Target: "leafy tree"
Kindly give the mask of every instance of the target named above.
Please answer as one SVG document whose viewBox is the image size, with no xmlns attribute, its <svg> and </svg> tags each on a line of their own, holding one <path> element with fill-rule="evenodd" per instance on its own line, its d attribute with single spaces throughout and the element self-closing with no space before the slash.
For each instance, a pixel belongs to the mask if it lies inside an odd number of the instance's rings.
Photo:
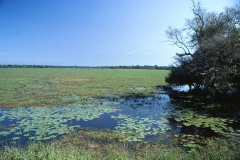
<svg viewBox="0 0 240 160">
<path fill-rule="evenodd" d="M 215 96 L 216 92 L 222 94 L 226 93 L 230 89 L 233 91 L 240 91 L 240 18 L 240 3 L 232 7 L 226 8 L 223 13 L 208 12 L 202 8 L 199 2 L 197 4 L 193 1 L 193 6 L 191 9 L 194 16 L 194 19 L 187 19 L 185 25 L 182 29 L 178 29 L 170 27 L 166 30 L 166 34 L 170 42 L 182 49 L 183 53 L 176 53 L 176 64 L 173 65 L 171 71 L 172 71 L 166 79 L 166 82 L 174 84 L 187 84 L 199 88 L 200 86 L 205 89 L 205 93 Z"/>
</svg>

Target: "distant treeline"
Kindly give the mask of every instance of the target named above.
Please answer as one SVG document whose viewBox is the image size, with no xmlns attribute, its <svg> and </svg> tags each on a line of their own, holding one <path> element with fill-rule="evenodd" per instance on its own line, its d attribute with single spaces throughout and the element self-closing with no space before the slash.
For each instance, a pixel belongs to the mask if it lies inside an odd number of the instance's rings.
<svg viewBox="0 0 240 160">
<path fill-rule="evenodd" d="M 168 70 L 171 68 L 167 66 L 158 66 L 156 65 L 152 66 L 148 65 L 140 66 L 139 65 L 133 66 L 94 66 L 96 67 L 88 66 L 65 66 L 49 65 L 0 65 L 0 68 L 93 68 L 110 69 L 151 69 L 164 70 Z"/>
</svg>

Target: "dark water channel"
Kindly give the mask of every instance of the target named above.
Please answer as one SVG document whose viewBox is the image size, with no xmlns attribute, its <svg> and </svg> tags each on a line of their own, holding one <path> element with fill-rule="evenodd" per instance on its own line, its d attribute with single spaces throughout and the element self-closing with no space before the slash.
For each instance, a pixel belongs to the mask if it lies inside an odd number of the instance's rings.
<svg viewBox="0 0 240 160">
<path fill-rule="evenodd" d="M 159 93 L 151 97 L 139 98 L 121 98 L 110 95 L 106 95 L 105 99 L 91 99 L 87 105 L 74 104 L 62 107 L 41 107 L 19 108 L 10 110 L 2 108 L 0 110 L 0 140 L 1 144 L 6 145 L 15 142 L 22 144 L 24 144 L 30 140 L 33 141 L 48 141 L 59 137 L 68 133 L 77 128 L 83 128 L 106 129 L 115 130 L 122 133 L 135 133 L 130 136 L 126 136 L 122 141 L 140 141 L 142 140 L 157 141 L 160 134 L 163 135 L 169 134 L 173 137 L 181 139 L 182 144 L 187 146 L 189 141 L 196 144 L 204 138 L 209 137 L 229 137 L 237 140 L 240 136 L 240 111 L 236 110 L 232 113 L 233 115 L 224 116 L 224 114 L 214 115 L 210 113 L 189 108 L 184 106 L 184 103 L 176 103 L 180 100 L 171 99 L 166 91 L 159 89 Z"/>
</svg>

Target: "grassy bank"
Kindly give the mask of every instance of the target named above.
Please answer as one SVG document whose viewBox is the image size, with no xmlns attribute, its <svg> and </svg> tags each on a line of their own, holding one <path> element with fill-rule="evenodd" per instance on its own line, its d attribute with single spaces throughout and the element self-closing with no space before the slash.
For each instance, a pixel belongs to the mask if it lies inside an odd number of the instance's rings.
<svg viewBox="0 0 240 160">
<path fill-rule="evenodd" d="M 240 147 L 239 143 L 232 147 L 232 141 L 222 139 L 214 141 L 209 141 L 209 144 L 203 148 L 191 153 L 187 153 L 178 147 L 174 147 L 173 143 L 164 144 L 161 139 L 157 142 L 153 144 L 145 143 L 147 142 L 129 143 L 123 143 L 115 141 L 122 136 L 109 131 L 95 132 L 90 131 L 85 131 L 85 132 L 69 134 L 59 141 L 56 141 L 45 144 L 41 143 L 30 143 L 26 148 L 18 147 L 6 147 L 0 151 L 0 159 L 6 160 L 11 159 L 24 159 L 29 160 L 50 159 L 54 159 L 58 160 L 65 159 L 77 160 L 82 159 L 104 159 L 108 160 L 117 159 L 126 159 L 133 160 L 140 159 L 181 160 L 190 160 L 194 159 L 205 160 L 222 160 L 231 160 L 240 158 L 240 153 L 239 151 Z"/>
<path fill-rule="evenodd" d="M 111 94 L 121 96 L 128 94 L 139 96 L 144 96 L 153 94 L 157 90 L 156 86 L 165 85 L 165 76 L 170 72 L 166 70 L 140 70 L 106 69 L 64 69 L 42 68 L 0 68 L 0 106 L 9 107 L 9 108 L 20 107 L 37 106 L 66 104 L 82 102 L 87 99 L 82 97 L 101 97 L 107 94 Z"/>
</svg>

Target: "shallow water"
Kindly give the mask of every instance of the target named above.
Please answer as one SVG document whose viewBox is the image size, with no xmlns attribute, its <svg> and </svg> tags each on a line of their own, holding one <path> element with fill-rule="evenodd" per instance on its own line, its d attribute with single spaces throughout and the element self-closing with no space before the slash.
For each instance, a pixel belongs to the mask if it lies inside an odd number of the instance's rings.
<svg viewBox="0 0 240 160">
<path fill-rule="evenodd" d="M 9 144 L 9 142 L 15 141 L 21 144 L 25 144 L 28 140 L 47 141 L 59 137 L 68 133 L 75 128 L 85 128 L 106 129 L 115 130 L 124 133 L 133 133 L 135 135 L 127 136 L 121 141 L 126 141 L 157 140 L 158 134 L 169 134 L 182 137 L 196 137 L 196 135 L 203 137 L 210 137 L 229 136 L 236 138 L 240 136 L 240 124 L 239 120 L 235 118 L 234 120 L 220 117 L 212 117 L 209 115 L 203 115 L 194 111 L 187 109 L 181 106 L 176 106 L 176 103 L 172 103 L 171 99 L 169 98 L 168 93 L 161 89 L 160 89 L 158 94 L 151 97 L 139 98 L 120 98 L 108 95 L 103 99 L 91 99 L 87 105 L 81 105 L 77 104 L 73 105 L 53 107 L 40 107 L 20 108 L 9 110 L 1 108 L 0 113 L 0 142 L 3 144 Z"/>
</svg>

